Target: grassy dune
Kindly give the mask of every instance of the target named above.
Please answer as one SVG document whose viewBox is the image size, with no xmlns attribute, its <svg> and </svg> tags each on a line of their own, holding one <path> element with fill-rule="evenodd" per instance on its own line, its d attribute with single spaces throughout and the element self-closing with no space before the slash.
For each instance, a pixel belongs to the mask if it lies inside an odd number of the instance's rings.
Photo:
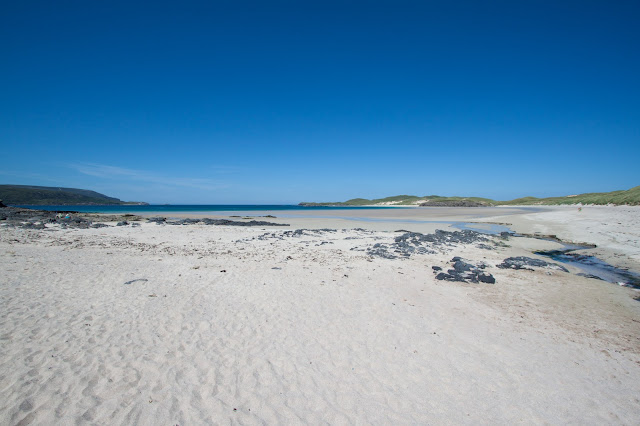
<svg viewBox="0 0 640 426">
<path fill-rule="evenodd" d="M 608 204 L 621 205 L 640 205 L 640 185 L 630 189 L 601 193 L 589 193 L 559 197 L 538 198 L 534 197 L 525 197 L 507 201 L 498 201 L 486 198 L 476 197 L 448 197 L 433 195 L 426 196 L 400 195 L 377 199 L 356 198 L 342 202 L 300 203 L 301 205 L 314 206 L 350 206 L 383 205 L 389 204 L 396 205 L 418 205 L 425 203 L 434 202 L 440 205 L 448 203 L 454 205 L 459 202 L 464 201 L 472 202 L 487 206 L 498 205 L 560 205 L 585 204 L 604 205 Z"/>
<path fill-rule="evenodd" d="M 606 204 L 625 205 L 640 205 L 640 185 L 628 190 L 622 190 L 603 193 L 590 193 L 561 197 L 550 197 L 546 198 L 526 197 L 508 201 L 499 202 L 498 204 L 509 205 L 533 205 L 537 204 L 550 205 L 583 204 L 606 205 Z"/>
</svg>

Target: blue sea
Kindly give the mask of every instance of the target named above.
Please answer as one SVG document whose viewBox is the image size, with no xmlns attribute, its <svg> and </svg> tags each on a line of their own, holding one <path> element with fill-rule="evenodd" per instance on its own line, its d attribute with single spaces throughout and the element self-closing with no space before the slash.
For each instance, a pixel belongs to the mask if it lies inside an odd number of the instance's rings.
<svg viewBox="0 0 640 426">
<path fill-rule="evenodd" d="M 193 213 L 220 212 L 252 212 L 275 211 L 301 211 L 358 210 L 395 209 L 399 207 L 382 207 L 320 206 L 278 205 L 45 205 L 41 206 L 33 205 L 28 206 L 17 206 L 20 207 L 52 211 L 73 211 L 85 213 L 144 214 Z"/>
</svg>

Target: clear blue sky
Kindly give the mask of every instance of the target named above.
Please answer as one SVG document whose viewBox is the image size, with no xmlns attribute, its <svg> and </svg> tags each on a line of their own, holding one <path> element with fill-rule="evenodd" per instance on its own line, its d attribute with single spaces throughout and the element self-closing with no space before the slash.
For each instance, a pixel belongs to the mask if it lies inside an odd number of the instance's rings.
<svg viewBox="0 0 640 426">
<path fill-rule="evenodd" d="M 374 1 L 321 1 L 209 1 L 197 2 L 4 1 L 0 15 L 0 183 L 77 187 L 95 190 L 122 199 L 166 203 L 291 203 L 408 194 L 464 195 L 506 199 L 529 195 L 548 196 L 631 188 L 640 184 L 640 1 Z"/>
</svg>

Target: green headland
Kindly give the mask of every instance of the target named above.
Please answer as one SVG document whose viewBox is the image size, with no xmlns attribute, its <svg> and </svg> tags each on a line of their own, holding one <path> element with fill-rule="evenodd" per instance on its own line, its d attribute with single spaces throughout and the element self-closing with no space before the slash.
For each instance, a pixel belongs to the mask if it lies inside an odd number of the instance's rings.
<svg viewBox="0 0 640 426">
<path fill-rule="evenodd" d="M 640 205 L 640 185 L 630 189 L 599 193 L 588 193 L 558 197 L 537 198 L 533 197 L 526 197 L 505 201 L 501 201 L 478 197 L 449 197 L 433 195 L 424 196 L 406 195 L 400 195 L 377 199 L 357 198 L 341 202 L 304 202 L 299 204 L 305 206 L 362 206 L 371 205 L 424 206 L 473 207 L 507 205 L 567 205 L 580 204 L 605 205 L 609 204 L 618 205 Z"/>
<path fill-rule="evenodd" d="M 148 203 L 140 202 L 128 202 L 93 191 L 84 189 L 38 186 L 16 185 L 0 185 L 0 200 L 7 205 L 145 205 Z"/>
</svg>

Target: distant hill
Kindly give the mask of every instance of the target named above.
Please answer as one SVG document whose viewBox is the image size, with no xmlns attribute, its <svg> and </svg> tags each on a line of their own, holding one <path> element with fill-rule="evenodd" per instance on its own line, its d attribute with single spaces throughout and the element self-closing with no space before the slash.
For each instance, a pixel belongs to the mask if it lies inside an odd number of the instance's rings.
<svg viewBox="0 0 640 426">
<path fill-rule="evenodd" d="M 608 204 L 621 205 L 640 205 L 640 185 L 630 189 L 601 193 L 587 193 L 576 195 L 572 195 L 561 197 L 549 197 L 545 198 L 527 197 L 517 199 L 509 201 L 499 202 L 499 204 L 508 205 L 556 205 L 579 204 L 585 204 L 604 205 Z"/>
<path fill-rule="evenodd" d="M 324 202 L 320 203 L 310 202 L 305 202 L 298 204 L 302 206 L 364 206 L 368 205 L 391 206 L 403 206 L 412 205 L 417 206 L 421 205 L 440 206 L 455 206 L 459 205 L 472 206 L 487 206 L 494 205 L 496 201 L 485 198 L 473 197 L 446 197 L 434 195 L 425 196 L 401 195 L 377 199 L 370 199 L 358 198 L 349 200 L 342 202 Z"/>
<path fill-rule="evenodd" d="M 0 200 L 7 205 L 101 205 L 148 204 L 140 202 L 125 202 L 113 197 L 110 197 L 97 192 L 88 190 L 71 188 L 51 187 L 19 185 L 0 185 Z"/>
<path fill-rule="evenodd" d="M 525 197 L 507 201 L 498 201 L 486 198 L 474 197 L 446 197 L 434 195 L 425 196 L 401 195 L 377 199 L 356 198 L 342 202 L 303 202 L 298 205 L 305 206 L 364 206 L 368 205 L 387 206 L 438 206 L 461 207 L 476 207 L 500 205 L 554 205 L 587 204 L 604 205 L 608 204 L 621 205 L 640 205 L 640 185 L 628 190 L 622 190 L 603 193 L 589 193 L 559 197 L 538 198 L 534 197 Z"/>
</svg>

